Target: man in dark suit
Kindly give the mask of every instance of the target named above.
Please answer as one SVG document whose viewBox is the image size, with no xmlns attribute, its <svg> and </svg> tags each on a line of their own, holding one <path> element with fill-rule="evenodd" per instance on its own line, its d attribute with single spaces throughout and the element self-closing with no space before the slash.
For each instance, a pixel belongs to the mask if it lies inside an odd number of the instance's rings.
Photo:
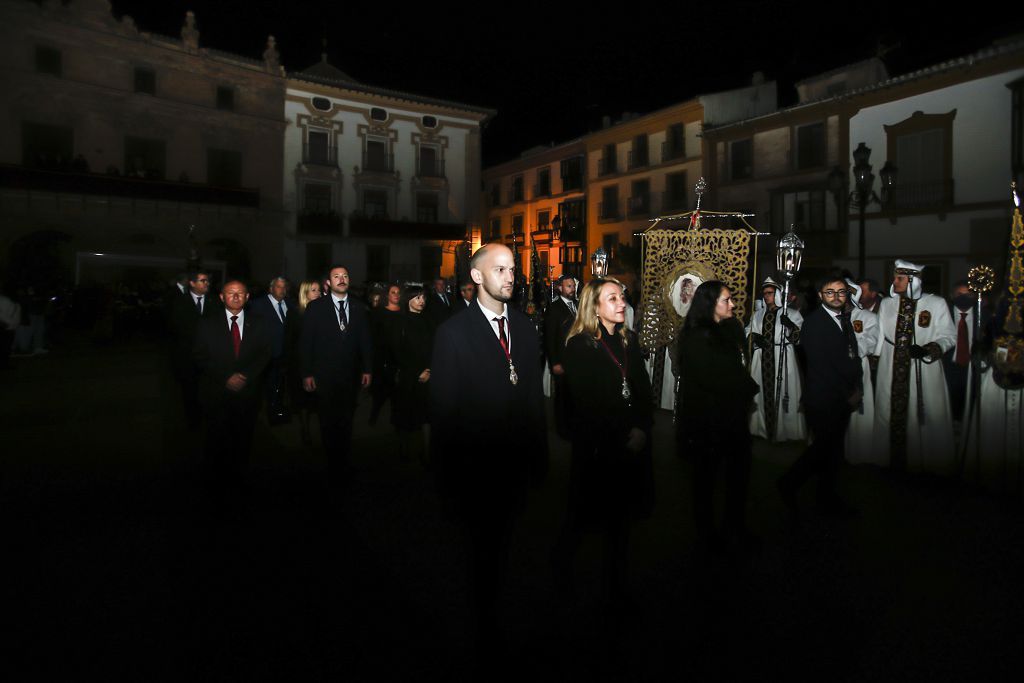
<svg viewBox="0 0 1024 683">
<path fill-rule="evenodd" d="M 441 490 L 450 508 L 460 518 L 468 535 L 478 633 L 485 657 L 498 641 L 497 599 L 508 552 L 512 522 L 524 499 L 528 482 L 542 478 L 548 458 L 538 339 L 534 325 L 526 316 L 507 305 L 513 294 L 514 262 L 512 252 L 500 243 L 481 246 L 471 259 L 471 276 L 478 287 L 476 302 L 463 313 L 451 317 L 437 330 L 431 366 L 430 399 L 432 454 Z"/>
<path fill-rule="evenodd" d="M 265 384 L 265 404 L 268 419 L 273 425 L 287 419 L 284 410 L 284 391 L 283 382 L 285 375 L 285 331 L 288 315 L 291 308 L 286 298 L 288 293 L 288 280 L 282 276 L 277 276 L 269 283 L 267 295 L 259 297 L 251 302 L 249 309 L 253 314 L 265 320 L 272 333 L 272 357 Z"/>
<path fill-rule="evenodd" d="M 818 289 L 822 304 L 808 313 L 801 330 L 800 345 L 805 352 L 806 370 L 803 400 L 806 419 L 813 441 L 779 481 L 778 486 L 785 502 L 794 514 L 798 513 L 797 495 L 800 487 L 812 476 L 818 476 L 817 502 L 819 510 L 824 514 L 845 515 L 855 512 L 841 500 L 836 489 L 836 480 L 839 466 L 844 457 L 844 443 L 851 412 L 857 408 L 863 396 L 862 373 L 856 338 L 846 306 L 848 294 L 846 280 L 838 277 L 825 277 Z"/>
<path fill-rule="evenodd" d="M 555 423 L 557 433 L 564 439 L 570 439 L 568 420 L 567 392 L 565 388 L 564 371 L 561 360 L 569 330 L 576 318 L 576 304 L 575 300 L 576 282 L 571 275 L 563 273 L 558 279 L 557 296 L 548 306 L 545 312 L 544 333 L 545 350 L 552 378 Z"/>
<path fill-rule="evenodd" d="M 436 278 L 433 282 L 433 291 L 429 292 L 426 297 L 426 307 L 425 311 L 435 328 L 441 325 L 453 313 L 451 297 L 447 294 L 446 281 L 442 278 Z"/>
<path fill-rule="evenodd" d="M 309 303 L 304 315 L 300 343 L 300 367 L 304 390 L 317 394 L 321 438 L 328 462 L 332 484 L 342 484 L 348 475 L 353 416 L 360 387 L 369 387 L 371 380 L 372 354 L 369 316 L 364 306 L 349 293 L 349 271 L 341 264 L 330 267 L 327 283 L 329 287 L 327 294 Z"/>
<path fill-rule="evenodd" d="M 455 310 L 458 311 L 471 307 L 475 302 L 476 286 L 471 280 L 463 283 L 460 287 L 460 304 L 455 305 Z"/>
<path fill-rule="evenodd" d="M 216 314 L 205 317 L 198 326 L 192 355 L 199 372 L 199 395 L 206 422 L 204 457 L 215 502 L 224 504 L 223 494 L 241 484 L 248 461 L 265 371 L 271 357 L 272 338 L 264 320 L 254 316 L 247 316 L 244 307 L 249 298 L 246 285 L 239 281 L 230 281 L 223 286 L 220 297 L 224 307 Z"/>
<path fill-rule="evenodd" d="M 219 316 L 223 310 L 221 302 L 208 295 L 211 280 L 210 273 L 200 270 L 188 274 L 188 286 L 183 296 L 171 296 L 169 305 L 170 361 L 173 374 L 181 389 L 185 416 L 189 427 L 193 429 L 198 428 L 200 421 L 200 410 L 198 398 L 198 375 L 193 359 L 193 349 L 196 332 L 200 320 Z"/>
<path fill-rule="evenodd" d="M 972 294 L 966 281 L 959 281 L 954 284 L 950 312 L 957 331 L 956 344 L 943 355 L 944 374 L 949 392 L 952 415 L 955 425 L 961 422 L 966 416 L 967 400 L 970 395 L 969 385 L 972 379 L 971 357 L 976 325 L 976 295 Z M 991 316 L 990 312 L 982 308 L 980 322 L 977 326 L 980 331 L 987 328 Z"/>
</svg>

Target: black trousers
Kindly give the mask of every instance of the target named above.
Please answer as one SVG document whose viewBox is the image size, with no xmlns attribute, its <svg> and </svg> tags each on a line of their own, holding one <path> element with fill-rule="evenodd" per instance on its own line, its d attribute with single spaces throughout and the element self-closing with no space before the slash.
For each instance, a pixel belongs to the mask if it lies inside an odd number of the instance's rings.
<svg viewBox="0 0 1024 683">
<path fill-rule="evenodd" d="M 722 531 L 726 536 L 738 537 L 746 532 L 745 515 L 751 466 L 751 438 L 745 425 L 740 424 L 730 428 L 690 424 L 686 441 L 680 441 L 680 448 L 686 448 L 694 461 L 693 492 L 695 524 L 698 536 L 702 541 L 707 541 L 716 535 L 716 529 L 714 509 L 715 493 L 720 470 L 724 469 L 725 501 Z"/>
<path fill-rule="evenodd" d="M 818 408 L 810 408 L 805 411 L 806 420 L 813 441 L 782 477 L 781 485 L 796 492 L 811 476 L 817 476 L 818 480 L 817 496 L 819 504 L 828 504 L 838 497 L 836 482 L 839 466 L 845 455 L 845 437 L 850 418 L 850 414 L 844 402 L 835 407 L 825 410 Z"/>
<path fill-rule="evenodd" d="M 231 397 L 221 404 L 214 406 L 207 406 L 204 412 L 205 426 L 204 465 L 206 472 L 208 492 L 215 506 L 225 505 L 232 496 L 242 490 L 249 459 L 254 429 L 258 413 L 259 401 L 256 396 L 244 398 Z"/>
<path fill-rule="evenodd" d="M 358 385 L 355 380 L 351 384 L 327 383 L 318 384 L 316 394 L 318 398 L 318 412 L 321 438 L 328 465 L 331 484 L 343 483 L 349 474 L 353 419 L 358 391 Z"/>
</svg>

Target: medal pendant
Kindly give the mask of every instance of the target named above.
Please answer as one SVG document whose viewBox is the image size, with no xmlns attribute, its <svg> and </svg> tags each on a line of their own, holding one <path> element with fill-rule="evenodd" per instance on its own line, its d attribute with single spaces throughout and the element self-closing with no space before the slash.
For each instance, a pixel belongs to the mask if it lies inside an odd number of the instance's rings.
<svg viewBox="0 0 1024 683">
<path fill-rule="evenodd" d="M 514 365 L 510 364 L 510 373 L 509 377 L 511 384 L 516 385 L 518 382 L 518 376 L 514 367 Z"/>
<path fill-rule="evenodd" d="M 340 329 L 343 333 L 346 329 L 346 325 L 344 323 L 340 323 Z"/>
<path fill-rule="evenodd" d="M 622 396 L 627 403 L 629 403 L 631 399 L 631 393 L 629 388 L 628 383 L 624 377 L 622 384 Z"/>
</svg>

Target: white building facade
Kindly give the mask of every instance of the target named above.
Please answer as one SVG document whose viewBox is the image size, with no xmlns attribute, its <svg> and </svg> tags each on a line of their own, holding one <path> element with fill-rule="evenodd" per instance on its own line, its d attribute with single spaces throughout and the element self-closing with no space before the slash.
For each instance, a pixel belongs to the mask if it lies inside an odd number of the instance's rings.
<svg viewBox="0 0 1024 683">
<path fill-rule="evenodd" d="M 456 247 L 478 238 L 481 160 L 480 126 L 494 111 L 361 85 L 325 62 L 289 76 L 285 98 L 284 207 L 289 216 L 284 247 L 286 272 L 292 279 L 318 278 L 331 263 L 347 264 L 354 283 L 424 280 L 454 275 Z"/>
</svg>

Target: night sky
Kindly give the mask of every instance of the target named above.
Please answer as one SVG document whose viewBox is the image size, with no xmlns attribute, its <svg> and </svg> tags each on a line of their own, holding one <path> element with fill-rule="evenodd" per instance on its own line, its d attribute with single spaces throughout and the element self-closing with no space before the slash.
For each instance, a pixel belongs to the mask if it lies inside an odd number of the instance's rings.
<svg viewBox="0 0 1024 683">
<path fill-rule="evenodd" d="M 504 161 L 535 145 L 570 140 L 599 127 L 602 115 L 618 118 L 623 111 L 647 112 L 703 94 L 748 85 L 755 70 L 778 82 L 781 105 L 795 103 L 795 81 L 875 55 L 880 44 L 891 76 L 971 53 L 998 38 L 1024 32 L 1024 15 L 997 11 L 995 3 L 966 3 L 958 13 L 936 13 L 937 3 L 863 2 L 826 3 L 784 2 L 679 3 L 667 11 L 664 3 L 632 2 L 617 4 L 618 13 L 596 5 L 544 3 L 479 3 L 461 8 L 449 3 L 422 3 L 409 7 L 376 3 L 249 0 L 183 1 L 113 0 L 115 15 L 130 14 L 141 29 L 177 37 L 187 8 L 196 12 L 202 45 L 258 58 L 269 33 L 275 35 L 284 66 L 295 72 L 319 60 L 324 37 L 330 62 L 363 83 L 493 108 L 499 112 L 484 131 L 484 166 Z"/>
</svg>

